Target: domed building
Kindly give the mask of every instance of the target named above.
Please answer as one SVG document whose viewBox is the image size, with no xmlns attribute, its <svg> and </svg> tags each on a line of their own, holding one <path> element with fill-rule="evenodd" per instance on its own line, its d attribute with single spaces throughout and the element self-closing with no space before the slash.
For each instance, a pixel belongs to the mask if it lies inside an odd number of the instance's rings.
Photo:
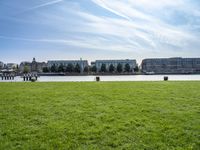
<svg viewBox="0 0 200 150">
<path fill-rule="evenodd" d="M 32 62 L 26 62 L 28 61 L 21 62 L 20 67 L 19 65 L 20 73 L 29 72 L 33 72 L 42 73 L 43 72 L 43 68 L 48 66 L 47 65 L 45 62 L 37 62 L 35 58 L 33 58 Z"/>
</svg>

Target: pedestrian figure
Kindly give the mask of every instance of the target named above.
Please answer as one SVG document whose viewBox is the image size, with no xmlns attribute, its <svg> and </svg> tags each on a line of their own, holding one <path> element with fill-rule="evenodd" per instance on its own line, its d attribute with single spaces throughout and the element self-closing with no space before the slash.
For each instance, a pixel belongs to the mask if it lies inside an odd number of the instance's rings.
<svg viewBox="0 0 200 150">
<path fill-rule="evenodd" d="M 26 81 L 28 81 L 28 75 L 26 75 Z"/>
<path fill-rule="evenodd" d="M 31 81 L 31 77 L 32 78 L 30 74 L 29 76 L 29 81 Z"/>
<path fill-rule="evenodd" d="M 35 76 L 37 82 L 38 75 L 37 77 L 37 73 Z"/>
</svg>

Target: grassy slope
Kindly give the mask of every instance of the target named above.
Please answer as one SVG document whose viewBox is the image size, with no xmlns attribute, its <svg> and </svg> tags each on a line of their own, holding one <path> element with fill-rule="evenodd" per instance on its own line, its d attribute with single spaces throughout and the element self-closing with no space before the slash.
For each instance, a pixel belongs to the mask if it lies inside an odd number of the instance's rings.
<svg viewBox="0 0 200 150">
<path fill-rule="evenodd" d="M 74 149 L 139 149 L 196 149 L 200 149 L 200 82 L 106 82 L 101 82 L 99 83 L 0 83 L 0 150 L 10 149 Z"/>
</svg>

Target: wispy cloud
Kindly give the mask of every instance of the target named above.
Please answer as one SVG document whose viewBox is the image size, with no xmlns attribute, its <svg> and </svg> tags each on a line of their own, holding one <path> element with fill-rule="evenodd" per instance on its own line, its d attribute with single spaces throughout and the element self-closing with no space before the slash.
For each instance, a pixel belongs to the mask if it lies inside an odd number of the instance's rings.
<svg viewBox="0 0 200 150">
<path fill-rule="evenodd" d="M 91 0 L 79 1 L 54 0 L 33 6 L 21 11 L 23 13 L 28 15 L 19 15 L 14 18 L 9 18 L 9 22 L 14 22 L 18 28 L 15 32 L 14 36 L 6 33 L 0 32 L 0 39 L 15 40 L 25 42 L 38 42 L 38 45 L 50 45 L 57 49 L 56 44 L 63 45 L 67 48 L 71 46 L 81 49 L 91 49 L 95 51 L 116 51 L 120 53 L 133 53 L 133 57 L 147 57 L 156 54 L 160 56 L 168 56 L 176 54 L 180 56 L 186 55 L 190 52 L 194 55 L 199 55 L 200 43 L 199 35 L 200 37 L 200 10 L 197 4 L 200 4 L 197 0 L 161 0 L 154 2 L 149 2 L 149 0 L 126 0 L 122 1 L 112 0 Z M 51 7 L 46 7 L 46 6 L 54 5 Z M 87 2 L 88 6 L 85 5 Z"/>
<path fill-rule="evenodd" d="M 17 14 L 17 15 L 25 13 L 31 11 L 44 7 L 56 4 L 61 2 L 64 0 L 55 0 L 51 1 L 37 5 L 24 10 Z"/>
<path fill-rule="evenodd" d="M 98 37 L 95 39 L 80 38 L 72 39 L 32 39 L 28 38 L 14 37 L 0 36 L 0 39 L 13 40 L 19 41 L 32 42 L 39 42 L 52 44 L 56 44 L 69 45 L 78 47 L 82 48 L 86 48 L 100 50 L 118 51 L 128 52 L 130 51 L 130 47 L 129 46 L 115 45 L 112 44 L 106 39 L 99 37 Z M 104 44 L 107 43 L 107 45 Z"/>
<path fill-rule="evenodd" d="M 169 9 L 169 7 L 174 7 L 172 8 L 178 10 L 183 9 L 184 5 L 187 13 L 188 9 L 188 3 L 187 3 L 182 0 L 172 1 L 173 0 L 166 1 L 162 0 L 158 2 L 149 4 L 149 1 L 145 0 L 138 1 L 132 0 L 123 1 L 105 0 L 93 0 L 93 2 L 107 10 L 120 16 L 125 16 L 123 17 L 127 19 L 127 22 L 123 21 L 124 25 L 124 30 L 127 30 L 127 24 L 132 25 L 132 27 L 137 27 L 135 28 L 128 28 L 129 33 L 133 34 L 132 35 L 132 36 L 139 35 L 143 37 L 143 39 L 148 39 L 149 43 L 151 41 L 157 46 L 154 48 L 159 48 L 158 46 L 163 43 L 168 44 L 174 45 L 174 46 L 182 48 L 186 48 L 186 44 L 187 44 L 191 41 L 197 41 L 198 37 L 197 37 L 189 30 L 185 30 L 185 27 L 191 28 L 190 24 L 188 24 L 190 19 L 188 18 L 187 17 L 188 21 L 183 27 L 177 27 L 176 25 L 172 25 L 169 23 L 165 21 L 166 20 L 155 13 L 157 13 L 161 12 L 156 10 L 159 8 L 165 8 Z M 148 8 L 153 12 L 151 13 L 146 13 L 146 12 L 147 7 Z M 190 6 L 190 10 L 192 11 L 193 7 L 194 6 Z M 165 10 L 165 11 L 170 13 L 169 10 Z M 131 31 L 135 31 L 134 35 Z"/>
</svg>

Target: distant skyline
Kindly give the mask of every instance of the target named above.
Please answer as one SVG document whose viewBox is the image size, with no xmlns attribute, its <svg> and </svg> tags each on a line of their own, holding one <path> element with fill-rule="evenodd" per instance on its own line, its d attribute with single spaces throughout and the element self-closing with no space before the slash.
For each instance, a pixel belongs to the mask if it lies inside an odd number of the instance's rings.
<svg viewBox="0 0 200 150">
<path fill-rule="evenodd" d="M 31 61 L 34 56 L 37 61 L 42 61 L 64 59 L 78 59 L 82 58 L 90 61 L 98 59 L 137 59 L 139 63 L 142 59 L 160 57 L 200 57 L 200 0 L 159 0 L 155 1 L 145 0 L 0 0 L 0 61 L 6 62 L 14 62 L 19 63 L 22 61 Z"/>
</svg>

